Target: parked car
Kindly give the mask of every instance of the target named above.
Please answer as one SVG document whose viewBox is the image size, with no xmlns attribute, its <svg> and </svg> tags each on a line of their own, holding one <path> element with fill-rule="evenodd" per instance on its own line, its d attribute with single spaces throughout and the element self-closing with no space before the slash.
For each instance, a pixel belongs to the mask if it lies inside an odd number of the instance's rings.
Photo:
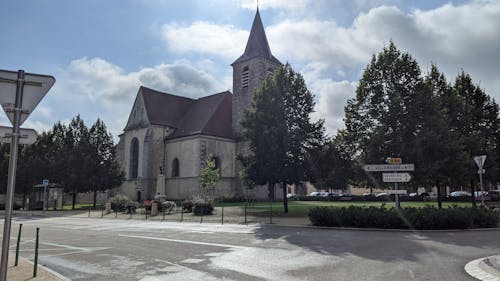
<svg viewBox="0 0 500 281">
<path fill-rule="evenodd" d="M 307 195 L 309 197 L 316 197 L 321 196 L 321 192 L 312 192 Z"/>
<path fill-rule="evenodd" d="M 288 193 L 286 196 L 288 200 L 297 200 L 298 198 L 298 196 L 296 194 L 292 193 Z"/>
<path fill-rule="evenodd" d="M 486 197 L 487 195 L 488 197 L 488 191 L 475 191 L 474 194 L 475 197 L 478 198 L 482 196 Z"/>
<path fill-rule="evenodd" d="M 449 195 L 449 197 L 468 197 L 472 196 L 471 193 L 464 191 L 454 191 L 456 192 L 451 192 Z"/>
<path fill-rule="evenodd" d="M 492 199 L 500 199 L 500 190 L 489 190 L 488 192 L 488 196 Z"/>
<path fill-rule="evenodd" d="M 374 196 L 378 198 L 381 197 L 387 197 L 390 195 L 388 193 L 382 192 L 383 193 L 378 193 Z"/>
</svg>

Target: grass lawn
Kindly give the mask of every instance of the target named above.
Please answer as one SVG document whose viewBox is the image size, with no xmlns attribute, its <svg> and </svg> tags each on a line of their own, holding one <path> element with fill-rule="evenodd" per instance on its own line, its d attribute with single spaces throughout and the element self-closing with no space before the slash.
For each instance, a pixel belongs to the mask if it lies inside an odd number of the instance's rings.
<svg viewBox="0 0 500 281">
<path fill-rule="evenodd" d="M 88 210 L 90 206 L 92 209 L 93 205 L 92 203 L 87 203 L 89 204 L 75 204 L 75 210 Z M 72 206 L 70 203 L 69 205 L 65 205 L 63 206 L 63 210 L 67 211 L 68 210 L 72 210 Z M 96 210 L 101 210 L 102 206 L 102 204 L 96 204 Z"/>
<path fill-rule="evenodd" d="M 392 207 L 396 204 L 393 202 L 346 202 L 314 201 L 289 201 L 289 213 L 284 215 L 282 202 L 272 202 L 272 210 L 273 216 L 300 217 L 304 217 L 308 215 L 309 209 L 318 206 L 340 207 L 359 206 L 371 207 L 369 206 L 379 207 L 385 203 L 385 207 L 388 208 Z M 271 208 L 271 202 L 256 202 L 250 204 L 247 210 L 251 215 L 262 216 L 269 216 Z M 401 202 L 401 207 L 423 207 L 427 205 L 432 205 L 437 207 L 437 202 Z M 462 207 L 466 207 L 471 206 L 471 203 L 465 202 L 443 202 L 442 205 L 445 208 L 455 205 Z M 216 207 L 237 207 L 244 208 L 245 203 L 219 203 Z"/>
</svg>

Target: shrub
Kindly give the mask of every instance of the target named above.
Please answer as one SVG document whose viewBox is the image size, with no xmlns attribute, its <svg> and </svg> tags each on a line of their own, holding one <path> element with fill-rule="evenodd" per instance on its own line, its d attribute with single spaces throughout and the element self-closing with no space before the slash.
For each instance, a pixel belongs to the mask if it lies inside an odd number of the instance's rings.
<svg viewBox="0 0 500 281">
<path fill-rule="evenodd" d="M 109 201 L 111 204 L 111 209 L 114 211 L 122 211 L 126 210 L 128 203 L 129 205 L 130 200 L 127 196 L 118 194 L 113 197 L 110 198 Z"/>
<path fill-rule="evenodd" d="M 191 213 L 193 210 L 193 205 L 194 205 L 192 201 L 188 199 L 186 199 L 186 200 L 182 202 L 182 208 L 183 212 L 187 213 Z"/>
<path fill-rule="evenodd" d="M 439 209 L 432 206 L 428 206 L 421 208 L 416 208 L 410 207 L 399 210 L 395 208 L 373 207 L 367 207 L 350 206 L 341 208 L 327 207 L 316 207 L 309 210 L 309 218 L 312 224 L 318 226 L 359 227 L 388 228 L 393 229 L 463 229 L 476 228 L 497 227 L 499 217 L 498 214 L 484 207 L 459 207 L 455 206 L 443 209 Z"/>
<path fill-rule="evenodd" d="M 171 201 L 165 201 L 160 204 L 161 208 L 161 210 L 167 213 L 171 213 L 176 207 L 176 206 L 175 202 Z"/>
<path fill-rule="evenodd" d="M 194 215 L 211 215 L 214 209 L 213 202 L 210 200 L 206 198 L 198 196 L 194 197 L 193 198 L 193 211 Z"/>
</svg>

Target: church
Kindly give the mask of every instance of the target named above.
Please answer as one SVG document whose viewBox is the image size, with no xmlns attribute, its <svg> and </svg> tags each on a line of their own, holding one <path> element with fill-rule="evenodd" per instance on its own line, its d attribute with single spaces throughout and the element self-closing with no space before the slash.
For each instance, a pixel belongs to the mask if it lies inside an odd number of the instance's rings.
<svg viewBox="0 0 500 281">
<path fill-rule="evenodd" d="M 157 194 L 165 195 L 168 200 L 182 200 L 200 193 L 200 175 L 206 159 L 211 156 L 220 172 L 220 178 L 214 194 L 218 198 L 245 198 L 249 191 L 241 182 L 239 175 L 242 165 L 237 159 L 237 155 L 248 152 L 248 145 L 241 140 L 242 128 L 240 121 L 246 108 L 251 107 L 253 91 L 259 87 L 267 75 L 272 75 L 275 69 L 282 65 L 280 61 L 272 55 L 258 9 L 257 9 L 244 53 L 231 64 L 233 71 L 233 93 L 227 91 L 193 99 L 140 86 L 127 122 L 118 144 L 118 158 L 127 176 L 119 191 L 133 200 L 140 201 L 153 198 Z M 252 197 L 259 199 L 268 198 L 269 194 L 266 186 L 253 188 Z"/>
</svg>

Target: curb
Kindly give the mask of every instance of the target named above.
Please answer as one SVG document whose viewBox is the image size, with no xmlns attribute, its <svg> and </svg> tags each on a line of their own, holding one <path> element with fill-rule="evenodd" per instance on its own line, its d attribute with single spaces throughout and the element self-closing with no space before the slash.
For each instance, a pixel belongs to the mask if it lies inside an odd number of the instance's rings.
<svg viewBox="0 0 500 281">
<path fill-rule="evenodd" d="M 496 256 L 489 256 L 491 257 L 486 257 L 477 259 L 470 262 L 465 265 L 464 270 L 470 275 L 475 278 L 479 280 L 498 281 L 500 281 L 500 277 L 489 273 L 480 268 L 479 264 L 485 260 Z"/>
<path fill-rule="evenodd" d="M 67 277 L 66 277 L 59 273 L 43 265 L 39 264 L 37 266 L 48 272 L 63 281 L 71 281 L 71 279 Z M 21 257 L 19 257 L 28 263 L 32 265 L 33 265 L 33 262 L 25 258 Z"/>
</svg>

